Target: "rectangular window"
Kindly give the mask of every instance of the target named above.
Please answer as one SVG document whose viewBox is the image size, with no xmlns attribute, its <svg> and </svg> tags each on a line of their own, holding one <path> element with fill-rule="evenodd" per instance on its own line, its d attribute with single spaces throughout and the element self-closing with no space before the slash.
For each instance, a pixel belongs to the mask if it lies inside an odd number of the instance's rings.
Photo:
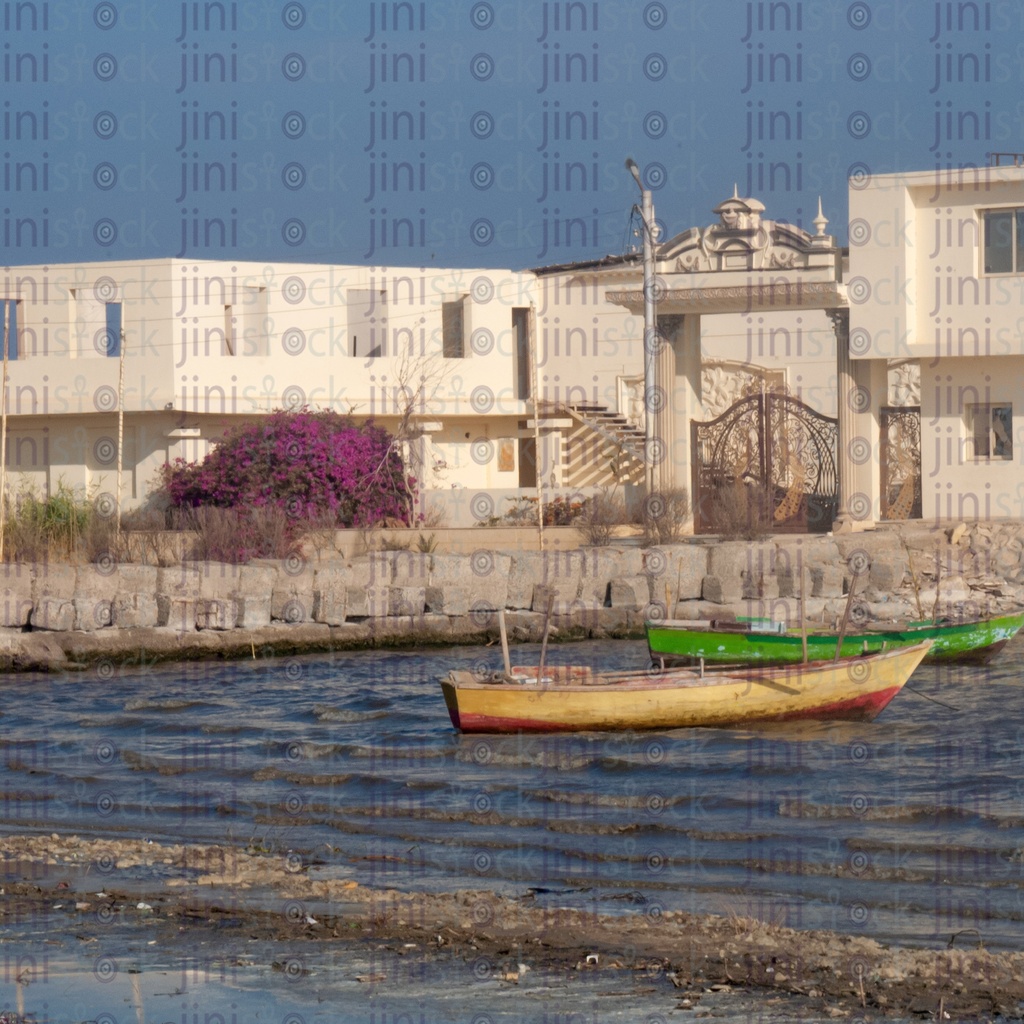
<svg viewBox="0 0 1024 1024">
<path fill-rule="evenodd" d="M 241 304 L 232 306 L 232 343 L 235 353 L 243 357 L 267 357 L 270 353 L 268 306 L 268 295 L 266 287 L 244 286 L 241 290 Z"/>
<path fill-rule="evenodd" d="M 105 316 L 106 320 L 105 353 L 107 357 L 119 357 L 121 351 L 122 307 L 120 302 L 106 303 Z"/>
<path fill-rule="evenodd" d="M 5 299 L 0 301 L 0 335 L 3 331 L 5 318 L 7 333 L 7 360 L 17 360 L 19 351 L 18 340 L 18 301 Z M 0 360 L 3 356 L 3 350 L 0 348 Z M 0 346 L 4 341 L 0 336 Z"/>
<path fill-rule="evenodd" d="M 351 356 L 365 359 L 381 357 L 387 355 L 387 322 L 386 291 L 379 291 L 364 289 L 349 289 L 346 296 L 348 325 L 351 342 Z"/>
<path fill-rule="evenodd" d="M 531 397 L 530 332 L 530 308 L 525 307 L 512 309 L 512 330 L 514 338 L 514 347 L 513 352 L 516 399 L 527 400 Z"/>
<path fill-rule="evenodd" d="M 999 274 L 1024 273 L 1024 209 L 986 210 L 983 215 L 983 266 L 985 274 Z"/>
<path fill-rule="evenodd" d="M 70 358 L 118 358 L 121 350 L 121 336 L 123 325 L 121 287 L 104 288 L 105 295 L 96 295 L 96 288 L 74 289 L 69 291 L 70 337 L 72 342 Z"/>
<path fill-rule="evenodd" d="M 965 410 L 968 429 L 974 458 L 980 460 L 1012 460 L 1013 454 L 1012 403 L 998 404 L 983 404 L 967 405 Z"/>
<path fill-rule="evenodd" d="M 442 302 L 443 357 L 448 358 L 465 358 L 464 322 L 464 300 Z"/>
<path fill-rule="evenodd" d="M 222 355 L 231 356 L 236 355 L 236 319 L 232 305 L 224 305 L 224 320 L 222 350 Z"/>
</svg>

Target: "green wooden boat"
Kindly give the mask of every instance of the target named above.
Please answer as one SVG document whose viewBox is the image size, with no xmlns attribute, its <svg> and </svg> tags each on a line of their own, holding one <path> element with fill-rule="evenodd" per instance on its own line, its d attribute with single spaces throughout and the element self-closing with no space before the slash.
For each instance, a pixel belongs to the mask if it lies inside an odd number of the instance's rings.
<svg viewBox="0 0 1024 1024">
<path fill-rule="evenodd" d="M 646 623 L 648 645 L 653 661 L 717 664 L 779 664 L 800 662 L 804 658 L 801 632 L 767 620 L 748 619 L 733 621 L 709 620 L 670 620 Z M 912 645 L 929 638 L 933 643 L 925 662 L 963 662 L 981 664 L 988 662 L 1024 625 L 1024 611 L 985 619 L 966 621 L 946 620 L 889 624 L 849 630 L 843 638 L 840 658 Z M 812 661 L 835 658 L 838 632 L 815 632 L 807 634 L 807 658 Z"/>
</svg>

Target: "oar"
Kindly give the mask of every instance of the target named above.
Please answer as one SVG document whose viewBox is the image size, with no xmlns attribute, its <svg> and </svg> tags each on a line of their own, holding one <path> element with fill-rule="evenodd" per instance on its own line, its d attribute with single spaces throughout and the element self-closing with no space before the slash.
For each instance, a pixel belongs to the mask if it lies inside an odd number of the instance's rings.
<svg viewBox="0 0 1024 1024">
<path fill-rule="evenodd" d="M 511 676 L 511 667 L 509 646 L 507 632 L 504 608 L 498 611 L 498 618 L 505 676 Z"/>
</svg>

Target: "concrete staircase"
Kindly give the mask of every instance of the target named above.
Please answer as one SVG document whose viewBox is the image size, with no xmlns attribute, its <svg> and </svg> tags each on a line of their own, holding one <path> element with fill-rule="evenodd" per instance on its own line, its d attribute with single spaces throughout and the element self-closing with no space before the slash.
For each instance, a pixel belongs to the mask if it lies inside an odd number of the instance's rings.
<svg viewBox="0 0 1024 1024">
<path fill-rule="evenodd" d="M 628 422 L 626 418 L 604 406 L 584 403 L 562 406 L 560 411 L 572 418 L 573 426 L 566 436 L 564 455 L 567 468 L 566 482 L 569 487 L 603 486 L 619 483 L 642 483 L 644 476 L 644 431 Z"/>
</svg>

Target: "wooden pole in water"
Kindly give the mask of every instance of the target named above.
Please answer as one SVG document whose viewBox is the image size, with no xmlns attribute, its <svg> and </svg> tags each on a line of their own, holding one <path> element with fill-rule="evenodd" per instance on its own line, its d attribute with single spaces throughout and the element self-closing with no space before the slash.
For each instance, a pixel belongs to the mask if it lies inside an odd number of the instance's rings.
<svg viewBox="0 0 1024 1024">
<path fill-rule="evenodd" d="M 7 405 L 10 320 L 10 302 L 5 301 L 3 305 L 3 365 L 2 384 L 0 384 L 0 403 L 2 403 L 2 414 L 0 414 L 0 460 L 0 560 L 2 560 L 4 551 L 4 534 L 6 527 L 6 469 L 7 423 L 8 410 Z"/>
<path fill-rule="evenodd" d="M 919 620 L 923 620 L 923 613 L 920 596 L 920 588 L 914 568 L 911 549 L 901 534 L 900 538 L 906 551 L 908 558 L 908 567 L 915 596 L 915 601 Z"/>
<path fill-rule="evenodd" d="M 510 655 L 504 608 L 498 611 L 498 619 L 503 658 L 504 670 L 506 676 L 511 676 L 511 670 Z"/>
<path fill-rule="evenodd" d="M 856 586 L 857 576 L 852 576 L 847 600 L 838 635 L 834 663 L 839 661 L 842 644 L 845 638 L 854 595 Z"/>
<path fill-rule="evenodd" d="M 806 566 L 801 562 L 800 587 L 800 611 L 801 629 L 802 659 L 805 665 L 808 661 L 808 642 L 805 599 L 806 595 Z"/>
<path fill-rule="evenodd" d="M 539 683 L 542 677 L 546 656 L 551 616 L 555 597 L 554 593 L 550 593 L 548 597 L 545 614 L 541 651 L 537 674 Z"/>
<path fill-rule="evenodd" d="M 938 548 L 936 550 L 936 592 L 932 612 L 932 623 L 937 625 L 938 619 L 938 612 L 940 597 L 941 565 L 941 554 Z"/>
</svg>

